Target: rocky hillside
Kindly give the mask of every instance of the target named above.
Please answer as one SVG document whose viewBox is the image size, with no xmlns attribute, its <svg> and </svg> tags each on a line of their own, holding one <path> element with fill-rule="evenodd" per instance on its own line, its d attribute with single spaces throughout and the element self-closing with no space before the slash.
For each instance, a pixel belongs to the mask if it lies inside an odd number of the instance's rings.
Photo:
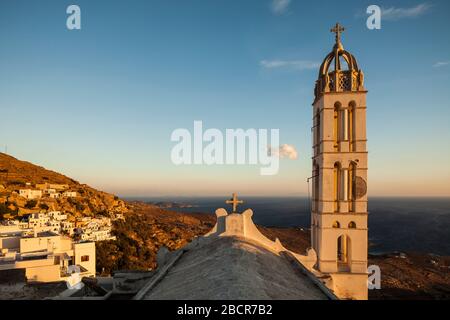
<svg viewBox="0 0 450 320">
<path fill-rule="evenodd" d="M 116 236 L 117 240 L 113 241 L 96 242 L 97 270 L 100 274 L 107 275 L 119 270 L 154 270 L 157 266 L 156 259 L 156 255 L 159 249 L 163 246 L 167 247 L 171 251 L 179 249 L 188 244 L 194 237 L 203 235 L 212 229 L 215 223 L 215 216 L 211 214 L 188 214 L 165 210 L 153 205 L 140 202 L 132 202 L 128 204 L 131 213 L 127 215 L 125 221 L 119 220 L 114 222 L 113 234 Z"/>
<path fill-rule="evenodd" d="M 378 256 L 369 255 L 369 265 L 378 265 L 381 270 L 381 290 L 369 290 L 369 300 L 446 300 L 450 299 L 450 256 L 440 256 L 429 254 L 403 253 L 392 253 Z M 273 240 L 278 237 L 283 244 L 290 250 L 301 253 L 305 252 L 305 249 L 310 246 L 310 235 L 309 230 L 305 230 L 294 228 L 273 228 L 259 227 L 260 231 Z"/>
<path fill-rule="evenodd" d="M 105 192 L 99 191 L 87 185 L 78 182 L 61 174 L 27 162 L 20 160 L 0 152 L 0 219 L 4 218 L 4 215 L 13 217 L 17 215 L 52 210 L 57 210 L 71 213 L 75 216 L 91 216 L 97 214 L 107 215 L 114 212 L 120 213 L 124 213 L 128 211 L 127 207 L 124 201 L 113 195 Z M 36 185 L 42 185 L 47 184 L 50 189 L 53 185 L 65 187 L 60 191 L 61 195 L 64 191 L 76 192 L 76 196 L 70 197 L 52 197 L 44 192 L 41 197 L 34 199 L 29 199 L 19 194 L 20 190 L 37 189 Z"/>
</svg>

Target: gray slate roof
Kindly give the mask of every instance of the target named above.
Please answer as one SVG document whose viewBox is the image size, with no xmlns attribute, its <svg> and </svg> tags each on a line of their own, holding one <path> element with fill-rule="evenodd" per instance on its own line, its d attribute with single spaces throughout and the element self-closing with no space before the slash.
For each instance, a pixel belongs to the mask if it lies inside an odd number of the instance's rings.
<svg viewBox="0 0 450 320">
<path fill-rule="evenodd" d="M 205 299 L 221 300 L 242 299 L 246 300 L 257 299 L 306 299 L 310 300 L 321 299 L 327 299 L 326 295 L 305 275 L 296 268 L 283 256 L 277 255 L 266 249 L 256 242 L 239 237 L 218 237 L 209 239 L 200 245 L 185 252 L 176 262 L 158 284 L 145 294 L 144 299 L 158 300 L 173 299 L 179 300 L 192 299 L 196 300 Z"/>
</svg>

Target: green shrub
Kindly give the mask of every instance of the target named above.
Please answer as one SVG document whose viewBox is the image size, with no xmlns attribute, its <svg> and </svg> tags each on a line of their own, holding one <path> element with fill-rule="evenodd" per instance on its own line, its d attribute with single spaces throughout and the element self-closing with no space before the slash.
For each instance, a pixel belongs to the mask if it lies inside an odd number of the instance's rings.
<svg viewBox="0 0 450 320">
<path fill-rule="evenodd" d="M 35 200 L 28 200 L 25 206 L 25 208 L 30 209 L 32 209 L 36 207 L 37 203 L 37 201 Z"/>
<path fill-rule="evenodd" d="M 2 204 L 4 203 L 0 204 L 0 214 L 5 214 L 10 213 L 10 209 L 4 204 Z"/>
<path fill-rule="evenodd" d="M 26 183 L 22 181 L 16 180 L 10 180 L 12 181 L 8 181 L 8 185 L 13 185 L 25 187 L 26 185 Z"/>
<path fill-rule="evenodd" d="M 6 214 L 17 215 L 18 211 L 17 209 L 15 210 L 10 210 L 12 209 L 8 208 L 8 204 L 0 204 L 0 220 L 3 219 L 3 215 Z"/>
</svg>

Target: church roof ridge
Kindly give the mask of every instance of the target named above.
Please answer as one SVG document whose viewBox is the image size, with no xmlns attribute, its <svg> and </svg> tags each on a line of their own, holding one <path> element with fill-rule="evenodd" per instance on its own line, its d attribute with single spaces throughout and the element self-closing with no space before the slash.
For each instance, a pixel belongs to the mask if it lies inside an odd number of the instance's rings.
<svg viewBox="0 0 450 320">
<path fill-rule="evenodd" d="M 149 284 L 140 293 L 138 299 L 329 299 L 334 295 L 314 280 L 317 276 L 317 272 L 313 268 L 317 261 L 317 256 L 313 249 L 309 249 L 306 256 L 292 252 L 284 247 L 278 239 L 273 241 L 265 237 L 257 228 L 252 219 L 253 211 L 248 209 L 241 213 L 237 213 L 234 205 L 232 214 L 221 208 L 216 210 L 217 221 L 212 230 L 203 236 L 195 238 L 192 242 L 177 251 L 170 252 L 163 247 L 158 254 L 158 268 L 154 279 L 149 280 Z M 238 199 L 233 195 L 234 200 Z"/>
</svg>

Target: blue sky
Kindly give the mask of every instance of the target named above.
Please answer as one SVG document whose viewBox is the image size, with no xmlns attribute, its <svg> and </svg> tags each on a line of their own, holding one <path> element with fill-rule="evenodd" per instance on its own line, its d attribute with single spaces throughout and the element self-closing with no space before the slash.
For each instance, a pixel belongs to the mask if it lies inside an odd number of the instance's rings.
<svg viewBox="0 0 450 320">
<path fill-rule="evenodd" d="M 0 5 L 0 147 L 7 145 L 11 155 L 55 170 L 98 188 L 125 196 L 136 195 L 225 195 L 235 191 L 245 195 L 297 195 L 307 193 L 306 178 L 311 175 L 311 105 L 318 64 L 333 47 L 334 38 L 328 29 L 338 21 L 347 28 L 342 38 L 345 48 L 354 54 L 365 73 L 368 91 L 369 191 L 371 195 L 450 195 L 450 129 L 448 124 L 450 117 L 450 43 L 448 35 L 450 5 L 449 1 L 333 1 L 315 2 L 272 0 L 102 1 L 98 0 L 48 1 L 1 0 Z M 179 128 L 192 129 L 194 120 L 202 120 L 205 128 L 280 128 L 280 143 L 293 144 L 299 153 L 298 160 L 282 160 L 279 174 L 275 176 L 259 176 L 259 166 L 174 166 L 170 160 L 172 130 Z M 381 30 L 367 30 L 365 9 L 371 4 L 377 4 L 385 10 Z M 69 31 L 66 27 L 66 7 L 75 3 L 81 7 L 82 30 Z"/>
</svg>

